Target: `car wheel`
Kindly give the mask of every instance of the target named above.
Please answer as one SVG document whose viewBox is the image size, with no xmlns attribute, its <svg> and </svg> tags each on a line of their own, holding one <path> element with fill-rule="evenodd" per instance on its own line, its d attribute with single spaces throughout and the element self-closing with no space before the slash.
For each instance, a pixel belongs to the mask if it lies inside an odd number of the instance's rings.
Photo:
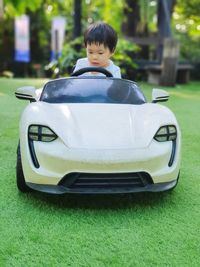
<svg viewBox="0 0 200 267">
<path fill-rule="evenodd" d="M 17 189 L 18 187 L 19 191 L 24 192 L 29 192 L 32 190 L 26 185 L 24 176 L 22 166 L 21 159 L 20 144 L 18 144 L 17 151 L 17 155 L 16 172 L 16 177 Z"/>
</svg>

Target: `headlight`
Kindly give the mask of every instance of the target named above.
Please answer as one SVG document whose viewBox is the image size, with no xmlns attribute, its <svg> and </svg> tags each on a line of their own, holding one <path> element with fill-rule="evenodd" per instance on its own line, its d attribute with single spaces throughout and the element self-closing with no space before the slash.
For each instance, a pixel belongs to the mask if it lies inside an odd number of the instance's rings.
<svg viewBox="0 0 200 267">
<path fill-rule="evenodd" d="M 155 133 L 154 139 L 159 142 L 172 141 L 176 140 L 177 136 L 177 130 L 175 126 L 173 125 L 168 125 L 160 127 L 156 134 Z"/>
<path fill-rule="evenodd" d="M 57 137 L 57 136 L 49 127 L 40 125 L 30 125 L 28 131 L 28 136 L 29 140 L 35 141 L 50 142 L 56 139 Z"/>
</svg>

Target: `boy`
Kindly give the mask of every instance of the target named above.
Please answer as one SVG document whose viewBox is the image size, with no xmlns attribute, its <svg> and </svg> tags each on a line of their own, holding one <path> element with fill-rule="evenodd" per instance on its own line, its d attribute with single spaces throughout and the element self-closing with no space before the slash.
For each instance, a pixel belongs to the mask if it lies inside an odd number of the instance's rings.
<svg viewBox="0 0 200 267">
<path fill-rule="evenodd" d="M 113 28 L 109 25 L 105 23 L 101 22 L 99 22 L 89 26 L 89 28 L 85 31 L 84 36 L 84 43 L 86 48 L 87 58 L 78 59 L 75 67 L 74 72 L 82 68 L 87 67 L 100 67 L 104 68 L 110 72 L 112 73 L 113 77 L 120 78 L 121 78 L 121 75 L 120 68 L 113 63 L 110 59 L 114 52 L 117 44 L 117 35 Z M 101 75 L 103 75 L 99 73 L 91 73 L 89 74 Z"/>
</svg>

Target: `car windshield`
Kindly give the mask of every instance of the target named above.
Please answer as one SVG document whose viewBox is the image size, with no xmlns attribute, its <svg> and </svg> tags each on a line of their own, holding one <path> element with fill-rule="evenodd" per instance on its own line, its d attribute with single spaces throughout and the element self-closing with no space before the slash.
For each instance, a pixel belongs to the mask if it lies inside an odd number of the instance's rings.
<svg viewBox="0 0 200 267">
<path fill-rule="evenodd" d="M 142 92 L 136 83 L 128 80 L 118 79 L 113 78 L 93 77 L 88 78 L 84 77 L 78 78 L 80 77 L 72 78 L 66 78 L 54 80 L 49 82 L 45 85 L 42 93 L 40 99 L 40 101 L 51 103 L 92 103 L 127 104 L 142 104 L 146 102 L 145 98 Z"/>
</svg>

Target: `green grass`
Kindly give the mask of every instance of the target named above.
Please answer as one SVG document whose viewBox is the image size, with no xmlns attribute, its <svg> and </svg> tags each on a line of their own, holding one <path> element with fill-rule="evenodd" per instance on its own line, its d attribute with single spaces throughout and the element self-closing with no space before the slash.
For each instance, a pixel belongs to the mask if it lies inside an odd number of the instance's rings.
<svg viewBox="0 0 200 267">
<path fill-rule="evenodd" d="M 167 89 L 170 93 L 171 97 L 167 105 L 174 111 L 182 129 L 182 158 L 180 182 L 174 191 L 154 194 L 150 193 L 134 194 L 130 195 L 98 196 L 71 195 L 57 196 L 38 193 L 22 194 L 17 191 L 15 180 L 16 148 L 18 141 L 18 125 L 21 112 L 27 103 L 17 100 L 14 96 L 15 89 L 26 84 L 40 86 L 44 81 L 38 80 L 0 79 L 0 212 L 0 266 L 16 267 L 29 266 L 89 266 L 96 267 L 111 266 L 115 267 L 144 266 L 200 266 L 200 158 L 199 154 L 200 148 L 200 122 L 199 118 L 200 104 L 200 83 L 196 82 L 186 85 Z M 143 84 L 145 93 L 149 99 L 152 86 Z"/>
</svg>

